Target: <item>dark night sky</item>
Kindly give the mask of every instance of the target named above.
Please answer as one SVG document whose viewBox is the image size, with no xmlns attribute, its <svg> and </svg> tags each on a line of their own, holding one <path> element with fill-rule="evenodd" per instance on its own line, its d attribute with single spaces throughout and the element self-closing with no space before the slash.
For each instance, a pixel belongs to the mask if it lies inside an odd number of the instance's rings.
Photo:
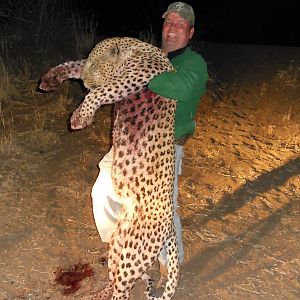
<svg viewBox="0 0 300 300">
<path fill-rule="evenodd" d="M 195 1 L 185 1 L 194 7 L 196 18 L 196 38 L 201 40 L 213 42 L 276 45 L 300 46 L 300 32 L 299 9 L 296 9 L 296 0 L 273 1 L 269 0 L 228 0 L 224 1 L 204 0 L 199 0 Z M 171 1 L 156 0 L 146 1 L 136 0 L 117 3 L 114 1 L 104 1 L 76 0 L 81 11 L 85 11 L 87 15 L 98 14 L 98 33 L 111 36 L 137 36 L 140 31 L 152 31 L 159 39 L 162 21 L 161 16 Z"/>
</svg>

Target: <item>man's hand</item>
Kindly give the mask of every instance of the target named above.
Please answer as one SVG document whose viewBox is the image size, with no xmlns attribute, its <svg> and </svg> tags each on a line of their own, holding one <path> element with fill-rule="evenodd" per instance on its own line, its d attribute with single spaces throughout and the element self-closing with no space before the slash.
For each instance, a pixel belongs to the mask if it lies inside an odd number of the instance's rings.
<svg viewBox="0 0 300 300">
<path fill-rule="evenodd" d="M 65 67 L 61 66 L 62 67 L 56 67 L 52 68 L 41 78 L 39 86 L 40 89 L 46 91 L 52 91 L 56 90 L 63 81 L 68 79 L 67 71 Z"/>
</svg>

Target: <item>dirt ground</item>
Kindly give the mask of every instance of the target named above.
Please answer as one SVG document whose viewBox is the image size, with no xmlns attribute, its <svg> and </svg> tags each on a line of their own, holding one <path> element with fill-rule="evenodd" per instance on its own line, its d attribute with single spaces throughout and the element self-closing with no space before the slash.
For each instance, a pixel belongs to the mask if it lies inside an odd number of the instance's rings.
<svg viewBox="0 0 300 300">
<path fill-rule="evenodd" d="M 197 116 L 197 129 L 193 138 L 186 144 L 183 171 L 180 181 L 180 201 L 185 251 L 185 261 L 182 266 L 180 279 L 174 300 L 196 299 L 213 300 L 300 299 L 300 101 L 300 48 L 284 47 L 214 44 L 206 43 L 201 46 L 201 51 L 206 59 L 213 79 L 209 84 L 207 94 L 202 100 Z M 84 92 L 76 81 L 64 83 L 58 91 L 45 94 L 37 92 L 37 77 L 28 89 L 3 102 L 1 107 L 0 200 L 0 299 L 80 299 L 97 291 L 107 284 L 107 267 L 101 263 L 107 247 L 100 240 L 93 220 L 90 193 L 98 172 L 97 164 L 109 148 L 111 128 L 111 106 L 103 107 L 97 113 L 94 124 L 82 131 L 72 132 L 68 130 L 68 117 L 84 97 Z M 59 268 L 65 270 L 78 263 L 88 263 L 95 274 L 81 281 L 80 289 L 69 295 L 63 295 L 64 286 L 55 282 L 55 271 Z M 144 284 L 140 281 L 133 291 L 131 299 L 143 299 Z M 158 277 L 157 264 L 150 270 L 154 277 Z"/>
</svg>

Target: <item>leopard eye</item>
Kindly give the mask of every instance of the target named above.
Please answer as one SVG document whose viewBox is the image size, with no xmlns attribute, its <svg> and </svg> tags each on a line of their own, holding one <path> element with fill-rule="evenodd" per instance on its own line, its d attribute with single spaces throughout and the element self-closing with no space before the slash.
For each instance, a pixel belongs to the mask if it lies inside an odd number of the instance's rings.
<svg viewBox="0 0 300 300">
<path fill-rule="evenodd" d="M 91 72 L 96 72 L 97 70 L 97 66 L 95 64 L 91 64 L 90 69 Z"/>
</svg>

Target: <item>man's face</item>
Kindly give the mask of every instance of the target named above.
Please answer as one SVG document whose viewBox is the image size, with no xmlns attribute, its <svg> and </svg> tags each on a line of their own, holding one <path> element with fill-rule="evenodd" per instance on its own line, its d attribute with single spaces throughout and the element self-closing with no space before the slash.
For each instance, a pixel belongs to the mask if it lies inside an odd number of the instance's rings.
<svg viewBox="0 0 300 300">
<path fill-rule="evenodd" d="M 189 41 L 192 37 L 194 32 L 194 27 L 191 27 L 190 23 L 177 13 L 175 12 L 169 12 L 164 21 L 162 32 L 162 50 L 167 53 L 177 50 L 186 46 Z"/>
</svg>

